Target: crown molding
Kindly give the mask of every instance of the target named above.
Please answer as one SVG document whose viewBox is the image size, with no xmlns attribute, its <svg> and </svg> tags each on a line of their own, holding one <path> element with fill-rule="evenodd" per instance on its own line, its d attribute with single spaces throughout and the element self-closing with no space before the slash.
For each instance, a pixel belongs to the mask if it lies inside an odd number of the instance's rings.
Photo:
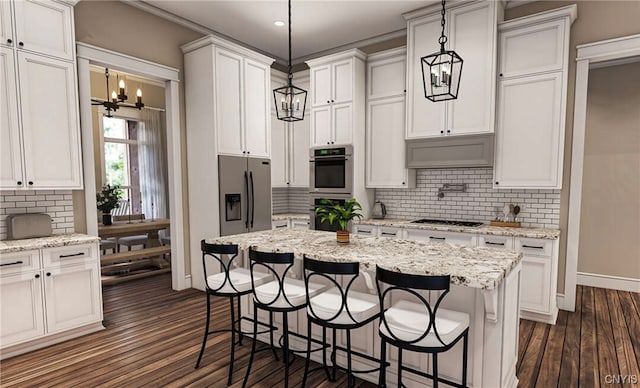
<svg viewBox="0 0 640 388">
<path fill-rule="evenodd" d="M 514 28 L 519 28 L 528 25 L 532 25 L 556 19 L 569 18 L 569 26 L 577 19 L 577 5 L 575 4 L 570 5 L 550 10 L 524 16 L 499 23 L 498 26 L 499 30 L 502 31 Z"/>
</svg>

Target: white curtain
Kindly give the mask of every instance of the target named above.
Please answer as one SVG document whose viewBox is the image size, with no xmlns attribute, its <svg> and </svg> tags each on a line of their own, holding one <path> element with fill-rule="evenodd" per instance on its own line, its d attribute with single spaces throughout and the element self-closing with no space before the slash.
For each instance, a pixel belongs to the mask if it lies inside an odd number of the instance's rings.
<svg viewBox="0 0 640 388">
<path fill-rule="evenodd" d="M 158 218 L 167 218 L 168 212 L 167 171 L 165 118 L 163 113 L 159 111 L 143 108 L 141 112 L 142 120 L 142 124 L 138 136 L 139 143 L 140 171 L 140 185 L 142 200 L 142 211 L 147 219 Z"/>
</svg>

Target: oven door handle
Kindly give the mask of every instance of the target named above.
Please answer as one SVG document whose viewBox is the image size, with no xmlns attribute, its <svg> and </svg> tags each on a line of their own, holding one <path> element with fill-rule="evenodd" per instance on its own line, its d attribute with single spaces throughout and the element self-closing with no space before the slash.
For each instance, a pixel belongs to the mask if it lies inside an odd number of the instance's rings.
<svg viewBox="0 0 640 388">
<path fill-rule="evenodd" d="M 337 160 L 348 161 L 349 159 L 348 157 L 342 156 L 338 156 L 334 157 L 317 157 L 313 159 L 310 159 L 310 162 L 315 162 L 320 161 L 331 160 L 329 161 Z"/>
</svg>

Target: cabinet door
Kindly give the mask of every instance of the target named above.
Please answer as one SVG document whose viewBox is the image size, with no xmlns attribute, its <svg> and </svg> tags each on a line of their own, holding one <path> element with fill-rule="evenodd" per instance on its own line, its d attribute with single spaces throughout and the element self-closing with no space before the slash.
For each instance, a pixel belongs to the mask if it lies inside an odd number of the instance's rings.
<svg viewBox="0 0 640 388">
<path fill-rule="evenodd" d="M 441 136 L 441 132 L 445 127 L 445 104 L 431 102 L 425 98 L 421 66 L 421 57 L 439 51 L 440 48 L 437 41 L 441 31 L 440 14 L 412 20 L 408 25 L 407 78 L 408 91 L 407 108 L 407 139 L 437 136 Z"/>
<path fill-rule="evenodd" d="M 495 87 L 495 55 L 496 39 L 495 2 L 481 2 L 472 5 L 454 8 L 449 12 L 450 18 L 450 46 L 461 55 L 464 61 L 458 98 L 447 103 L 447 129 L 454 135 L 488 132 L 493 132 L 493 119 Z"/>
<path fill-rule="evenodd" d="M 27 187 L 40 188 L 59 188 L 78 189 L 82 188 L 78 111 L 78 100 L 76 92 L 75 67 L 73 63 L 48 58 L 28 53 L 18 52 L 18 67 L 20 75 L 20 95 L 22 114 L 25 175 Z"/>
<path fill-rule="evenodd" d="M 0 1 L 0 45 L 5 45 L 13 46 L 15 43 L 13 35 L 12 26 L 11 2 L 7 1 Z"/>
<path fill-rule="evenodd" d="M 242 116 L 241 112 L 242 86 L 241 80 L 242 72 L 242 57 L 231 52 L 216 47 L 215 52 L 215 73 L 214 77 L 215 81 L 215 112 L 218 141 L 218 152 L 222 154 L 242 156 L 244 150 L 243 145 Z"/>
<path fill-rule="evenodd" d="M 13 50 L 5 47 L 0 47 L 0 92 L 2 95 L 0 102 L 0 188 L 5 189 L 12 189 L 23 187 L 26 182 L 24 182 L 20 133 L 20 126 L 18 120 L 18 111 L 16 81 L 16 76 Z"/>
<path fill-rule="evenodd" d="M 333 137 L 332 144 L 352 144 L 353 122 L 353 114 L 352 103 L 344 103 L 342 104 L 332 104 L 332 115 Z"/>
<path fill-rule="evenodd" d="M 290 187 L 310 187 L 309 176 L 310 169 L 309 165 L 310 123 L 309 117 L 305 114 L 305 120 L 295 122 L 290 125 L 289 148 L 290 152 L 289 175 L 289 179 Z"/>
<path fill-rule="evenodd" d="M 332 103 L 343 103 L 352 101 L 353 97 L 353 59 L 342 61 L 332 64 L 332 84 L 333 90 Z"/>
<path fill-rule="evenodd" d="M 548 257 L 538 257 L 525 255 L 522 260 L 522 270 L 520 294 L 520 306 L 522 310 L 544 313 L 550 313 L 550 307 L 551 271 L 551 259 Z"/>
<path fill-rule="evenodd" d="M 367 97 L 369 101 L 380 98 L 400 96 L 404 96 L 406 79 L 406 54 L 384 60 L 368 63 L 367 78 Z"/>
<path fill-rule="evenodd" d="M 406 168 L 404 131 L 405 127 L 405 97 L 396 97 L 389 99 L 377 100 L 369 103 L 367 111 L 366 152 L 366 187 L 371 188 L 396 187 L 406 187 L 408 173 Z"/>
<path fill-rule="evenodd" d="M 561 122 L 562 110 L 561 91 L 562 77 L 561 73 L 551 73 L 541 75 L 500 81 L 499 87 L 498 108 L 498 129 L 496 135 L 495 188 L 560 188 L 559 169 L 562 164 L 560 157 L 563 144 Z"/>
<path fill-rule="evenodd" d="M 4 346 L 35 338 L 45 334 L 42 293 L 42 277 L 39 272 L 27 272 L 11 276 L 0 277 L 0 343 Z"/>
<path fill-rule="evenodd" d="M 73 61 L 75 40 L 73 33 L 72 7 L 57 2 L 40 0 L 19 0 L 15 3 L 15 18 L 16 40 L 20 48 Z"/>
<path fill-rule="evenodd" d="M 311 103 L 312 107 L 316 107 L 330 104 L 332 98 L 331 85 L 331 65 L 325 65 L 323 66 L 315 67 L 310 70 L 311 76 L 310 74 L 311 80 L 312 90 Z"/>
<path fill-rule="evenodd" d="M 500 72 L 502 77 L 510 77 L 548 71 L 558 71 L 563 69 L 565 54 L 565 21 L 557 20 L 528 27 L 504 31 L 500 35 Z"/>
<path fill-rule="evenodd" d="M 273 97 L 270 87 L 270 68 L 257 62 L 245 58 L 244 63 L 244 75 L 243 79 L 244 89 L 244 104 L 242 109 L 244 113 L 244 121 L 243 125 L 245 132 L 244 139 L 245 149 L 250 156 L 255 157 L 270 157 L 270 145 L 271 141 L 270 132 L 270 107 L 269 103 L 273 101 Z"/>
<path fill-rule="evenodd" d="M 102 320 L 102 312 L 100 292 L 99 288 L 101 287 L 99 269 L 95 262 L 70 267 L 52 268 L 45 269 L 45 285 L 47 328 L 48 333 L 56 332 Z"/>
<path fill-rule="evenodd" d="M 313 108 L 311 111 L 311 146 L 322 146 L 331 144 L 332 139 L 331 126 L 331 106 L 327 105 L 319 108 Z"/>
<path fill-rule="evenodd" d="M 287 133 L 288 125 L 285 121 L 278 120 L 275 112 L 271 117 L 272 152 L 271 161 L 271 177 L 272 187 L 287 187 L 288 180 L 287 167 L 288 169 L 287 152 Z"/>
</svg>

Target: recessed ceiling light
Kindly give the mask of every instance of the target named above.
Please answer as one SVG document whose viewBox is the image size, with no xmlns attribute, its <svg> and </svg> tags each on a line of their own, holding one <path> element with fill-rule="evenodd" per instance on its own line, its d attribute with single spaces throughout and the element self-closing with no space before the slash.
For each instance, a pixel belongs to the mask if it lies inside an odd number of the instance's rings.
<svg viewBox="0 0 640 388">
<path fill-rule="evenodd" d="M 274 20 L 274 25 L 278 27 L 283 27 L 285 24 L 285 22 L 280 20 L 276 20 L 275 22 Z"/>
</svg>

